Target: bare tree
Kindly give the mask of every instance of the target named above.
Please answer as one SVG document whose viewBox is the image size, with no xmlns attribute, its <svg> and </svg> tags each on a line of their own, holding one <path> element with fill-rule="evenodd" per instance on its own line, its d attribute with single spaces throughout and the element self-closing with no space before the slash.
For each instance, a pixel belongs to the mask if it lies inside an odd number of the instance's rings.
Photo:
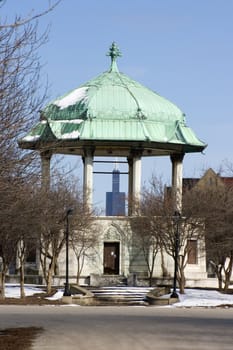
<svg viewBox="0 0 233 350">
<path fill-rule="evenodd" d="M 149 278 L 150 285 L 152 285 L 152 280 L 154 272 L 155 262 L 157 256 L 160 251 L 162 254 L 165 227 L 164 212 L 164 187 L 162 183 L 161 179 L 156 178 L 156 176 L 152 176 L 149 188 L 145 188 L 142 194 L 142 200 L 140 205 L 140 209 L 137 216 L 132 218 L 131 223 L 132 231 L 135 236 L 135 241 L 138 248 L 138 251 L 142 252 L 147 267 Z M 166 273 L 164 266 L 162 266 L 163 274 L 167 274 Z"/>
<path fill-rule="evenodd" d="M 9 268 L 13 266 L 16 274 L 15 265 L 17 259 L 18 263 L 18 266 L 20 270 L 21 282 L 21 296 L 24 297 L 23 280 L 25 249 L 25 245 L 27 241 L 31 241 L 32 237 L 32 231 L 29 229 L 32 222 L 32 217 L 33 215 L 31 201 L 31 187 L 29 183 L 26 184 L 23 178 L 19 182 L 19 178 L 9 175 L 8 180 L 5 184 L 6 187 L 12 187 L 1 195 L 5 196 L 0 199 L 6 204 L 2 208 L 0 215 L 1 219 L 0 232 L 1 250 L 0 255 L 2 259 L 2 297 L 5 297 L 5 278 Z"/>
<path fill-rule="evenodd" d="M 60 1 L 52 2 L 48 1 L 48 7 L 40 13 L 37 13 L 33 16 L 17 17 L 10 23 L 6 23 L 6 19 L 1 16 L 0 23 L 0 193 L 5 190 L 1 183 L 1 178 L 7 178 L 9 173 L 17 173 L 17 176 L 22 176 L 26 174 L 27 179 L 31 169 L 33 174 L 39 162 L 33 162 L 35 155 L 33 152 L 24 152 L 18 148 L 17 140 L 27 132 L 35 123 L 38 113 L 45 101 L 45 97 L 47 92 L 46 85 L 42 83 L 41 74 L 42 63 L 40 59 L 39 52 L 40 47 L 46 43 L 48 39 L 48 29 L 39 35 L 38 26 L 38 18 L 53 10 L 57 6 Z M 5 5 L 6 1 L 2 1 L 1 6 Z M 7 187 L 7 192 L 11 189 Z"/>
<path fill-rule="evenodd" d="M 12 235 L 11 224 L 13 219 L 14 221 L 14 215 L 13 205 L 11 205 L 9 209 L 9 207 L 5 208 L 5 210 L 1 211 L 1 219 L 3 219 L 3 221 L 1 221 L 0 242 L 0 251 L 1 265 L 1 269 L 0 273 L 1 277 L 0 288 L 1 288 L 0 293 L 0 298 L 5 298 L 5 283 L 6 275 L 10 266 L 15 260 L 16 255 L 17 239 Z M 9 202 L 9 197 L 8 199 L 8 204 Z"/>
<path fill-rule="evenodd" d="M 205 234 L 207 254 L 207 258 L 209 263 L 212 267 L 218 279 L 219 286 L 219 290 L 227 292 L 230 284 L 230 280 L 232 275 L 233 257 L 232 225 L 233 223 L 233 185 L 231 182 L 225 181 L 217 174 L 209 183 L 205 183 L 201 186 L 196 186 L 192 192 L 192 197 L 196 204 L 195 212 L 201 214 L 205 221 Z"/>
<path fill-rule="evenodd" d="M 40 226 L 38 233 L 40 244 L 40 260 L 43 274 L 47 287 L 47 292 L 50 293 L 52 288 L 52 280 L 54 275 L 58 274 L 58 260 L 66 241 L 66 220 L 67 210 L 72 208 L 72 214 L 70 217 L 69 243 L 73 249 L 77 259 L 77 280 L 79 280 L 83 265 L 86 258 L 90 259 L 94 256 L 92 252 L 98 242 L 97 233 L 98 229 L 93 217 L 93 213 L 83 204 L 83 195 L 79 188 L 77 179 L 68 178 L 61 174 L 57 174 L 53 179 L 51 189 L 47 192 L 40 191 L 36 200 L 37 206 L 37 214 L 39 218 Z"/>
<path fill-rule="evenodd" d="M 28 23 L 26 26 L 7 28 L 2 27 L 0 30 L 0 216 L 4 214 L 3 218 L 0 217 L 0 222 L 3 223 L 7 215 L 7 210 L 11 211 L 11 203 L 16 191 L 19 191 L 23 177 L 28 177 L 36 172 L 36 163 L 33 163 L 34 158 L 34 154 L 20 151 L 17 144 L 17 140 L 32 124 L 36 115 L 44 100 L 44 95 L 40 96 L 39 91 L 40 64 L 38 59 L 38 48 L 47 40 L 46 33 L 39 37 L 37 36 L 37 23 L 32 24 Z"/>
<path fill-rule="evenodd" d="M 99 242 L 98 235 L 98 225 L 94 217 L 94 213 L 90 211 L 88 207 L 86 207 L 80 198 L 76 206 L 76 210 L 73 214 L 73 228 L 70 235 L 70 241 L 71 245 L 76 257 L 77 263 L 77 276 L 76 283 L 79 284 L 80 277 L 83 269 L 84 263 L 88 260 L 94 261 L 96 255 L 96 251 L 95 249 Z"/>
<path fill-rule="evenodd" d="M 167 229 L 164 233 L 163 242 L 163 246 L 168 255 L 172 257 L 175 263 L 177 258 L 177 273 L 176 277 L 179 285 L 179 292 L 184 295 L 186 280 L 185 269 L 189 261 L 189 257 L 192 251 L 192 247 L 191 242 L 195 242 L 197 247 L 194 254 L 199 254 L 199 259 L 203 253 L 204 254 L 203 250 L 204 248 L 204 224 L 202 219 L 193 217 L 183 216 L 178 217 L 174 216 L 166 216 L 166 225 Z M 194 258 L 198 261 L 198 255 Z"/>
<path fill-rule="evenodd" d="M 30 23 L 25 26 L 0 30 L 0 109 L 1 115 L 0 134 L 1 158 L 0 156 L 1 168 L 1 172 L 11 167 L 10 170 L 16 166 L 23 171 L 24 169 L 23 165 L 28 164 L 28 155 L 24 152 L 18 149 L 17 139 L 31 127 L 34 120 L 44 101 L 44 94 L 40 95 L 38 91 L 41 91 L 39 83 L 40 79 L 40 71 L 41 67 L 38 55 L 38 48 L 47 41 L 47 33 L 42 34 L 42 36 L 38 37 L 38 23 Z"/>
<path fill-rule="evenodd" d="M 44 102 L 46 93 L 46 88 L 41 88 L 40 83 L 41 64 L 39 57 L 39 49 L 47 40 L 47 31 L 38 36 L 38 23 L 36 19 L 43 15 L 42 13 L 31 17 L 16 17 L 12 23 L 8 23 L 1 16 L 0 25 L 0 226 L 2 269 L 2 296 L 4 296 L 4 282 L 7 271 L 13 259 L 15 259 L 18 243 L 18 239 L 21 228 L 17 225 L 19 218 L 19 214 L 18 210 L 22 199 L 26 181 L 29 182 L 38 174 L 38 162 L 34 162 L 36 158 L 34 152 L 24 152 L 18 149 L 17 140 L 31 128 L 35 121 L 35 119 Z M 0 5 L 3 6 L 5 2 L 4 0 Z M 23 254 L 24 248 L 20 245 Z M 53 5 L 49 8 L 53 10 Z M 26 232 L 23 228 L 21 232 Z"/>
<path fill-rule="evenodd" d="M 203 257 L 205 253 L 205 233 L 203 216 L 199 213 L 195 213 L 195 209 L 197 205 L 196 201 L 194 200 L 189 192 L 183 194 L 182 213 L 176 213 L 174 212 L 169 188 L 164 187 L 165 189 L 164 197 L 163 216 L 165 225 L 165 229 L 163 233 L 162 243 L 164 251 L 174 259 L 174 265 L 177 264 L 176 278 L 179 285 L 179 291 L 182 295 L 185 289 L 186 279 L 185 270 L 188 263 L 190 263 L 190 257 L 193 253 L 193 243 L 195 243 L 195 252 L 194 250 L 195 257 L 193 257 L 196 261 L 191 263 L 197 263 L 199 259 Z"/>
<path fill-rule="evenodd" d="M 77 190 L 69 180 L 59 177 L 54 182 L 49 192 L 42 191 L 38 195 L 38 201 L 37 199 L 41 227 L 38 233 L 40 241 L 40 260 L 43 274 L 47 287 L 47 292 L 50 293 L 52 286 L 52 278 L 56 271 L 59 256 L 65 244 L 65 221 L 66 213 L 68 208 L 76 208 L 78 199 Z"/>
<path fill-rule="evenodd" d="M 51 4 L 51 1 L 48 1 L 48 6 L 44 11 L 33 14 L 35 15 L 30 14 L 26 16 L 20 17 L 22 16 L 16 16 L 14 20 L 15 21 L 13 21 L 9 23 L 6 20 L 3 25 L 2 23 L 0 26 L 0 30 L 2 29 L 11 28 L 15 28 L 21 26 L 23 26 L 28 23 L 38 19 L 39 18 L 47 14 L 55 9 L 61 1 L 62 0 L 59 0 Z M 0 0 L 0 8 L 2 8 L 7 1 L 8 0 Z"/>
<path fill-rule="evenodd" d="M 36 176 L 35 182 L 27 183 L 22 183 L 20 191 L 18 193 L 18 198 L 15 204 L 14 212 L 15 214 L 12 224 L 11 234 L 15 237 L 17 243 L 16 252 L 16 269 L 19 273 L 20 279 L 20 291 L 21 299 L 25 297 L 24 283 L 25 275 L 25 265 L 27 257 L 31 250 L 37 251 L 38 247 L 38 232 L 40 225 L 38 214 L 37 205 L 35 201 L 35 194 L 38 190 L 38 186 L 36 182 L 37 178 Z"/>
<path fill-rule="evenodd" d="M 148 217 L 141 216 L 137 217 L 131 219 L 132 230 L 135 236 L 135 244 L 138 250 L 138 254 L 142 253 L 144 260 L 145 260 L 148 272 L 150 286 L 152 286 L 152 283 L 156 257 L 161 247 L 160 242 L 161 244 L 160 237 L 161 232 L 160 227 L 160 218 L 154 218 L 152 219 Z"/>
<path fill-rule="evenodd" d="M 135 228 L 136 232 L 138 231 L 138 241 L 144 254 L 147 264 L 150 277 L 152 279 L 155 259 L 159 251 L 163 254 L 161 254 L 162 258 L 164 251 L 174 259 L 174 265 L 177 261 L 177 278 L 179 285 L 180 293 L 184 293 L 185 283 L 185 269 L 187 265 L 191 249 L 190 241 L 193 240 L 198 241 L 198 240 L 202 241 L 204 236 L 203 220 L 199 216 L 193 217 L 192 214 L 192 201 L 188 201 L 189 207 L 186 203 L 186 210 L 184 210 L 181 216 L 181 220 L 177 223 L 175 220 L 170 192 L 163 184 L 161 180 L 156 178 L 156 176 L 152 176 L 149 188 L 144 190 L 143 199 L 141 206 L 141 213 L 144 216 L 137 219 L 141 221 L 141 225 L 137 224 Z M 161 260 L 162 265 L 163 275 L 167 276 L 167 272 L 163 264 L 163 259 Z M 178 242 L 176 242 L 177 236 L 178 232 Z"/>
</svg>

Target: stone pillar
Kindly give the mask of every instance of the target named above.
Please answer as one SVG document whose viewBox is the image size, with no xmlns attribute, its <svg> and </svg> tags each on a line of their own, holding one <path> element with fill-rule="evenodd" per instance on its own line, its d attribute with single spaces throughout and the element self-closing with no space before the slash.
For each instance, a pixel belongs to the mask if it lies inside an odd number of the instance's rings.
<svg viewBox="0 0 233 350">
<path fill-rule="evenodd" d="M 133 158 L 133 197 L 136 205 L 139 204 L 140 200 L 141 186 L 141 156 L 138 155 Z"/>
<path fill-rule="evenodd" d="M 42 191 L 46 191 L 47 192 L 50 188 L 50 165 L 52 154 L 50 151 L 44 151 L 40 153 L 41 159 L 41 185 Z"/>
<path fill-rule="evenodd" d="M 180 214 L 182 210 L 182 192 L 183 166 L 183 160 L 184 154 L 173 154 L 172 156 L 171 154 L 172 170 L 172 195 L 173 205 L 174 211 L 178 211 Z"/>
<path fill-rule="evenodd" d="M 128 216 L 131 216 L 132 214 L 132 210 L 133 192 L 133 161 L 132 157 L 128 157 L 127 159 L 128 163 Z"/>
<path fill-rule="evenodd" d="M 141 157 L 142 151 L 132 150 L 130 158 L 129 156 L 130 162 L 128 159 L 129 165 L 129 180 L 130 200 L 131 204 L 130 213 L 129 215 L 135 215 L 137 210 L 138 208 L 139 210 L 140 202 L 141 182 Z"/>
<path fill-rule="evenodd" d="M 84 151 L 83 164 L 84 162 L 83 183 L 83 187 L 84 201 L 91 211 L 92 208 L 93 200 L 93 167 L 94 149 L 92 148 L 85 148 Z"/>
</svg>

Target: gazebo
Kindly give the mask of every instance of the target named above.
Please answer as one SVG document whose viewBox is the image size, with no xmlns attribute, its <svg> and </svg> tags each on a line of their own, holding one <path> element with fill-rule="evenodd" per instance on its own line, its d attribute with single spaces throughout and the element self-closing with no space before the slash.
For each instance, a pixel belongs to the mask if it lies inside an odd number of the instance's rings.
<svg viewBox="0 0 233 350">
<path fill-rule="evenodd" d="M 141 174 L 141 157 L 169 156 L 172 164 L 172 186 L 174 202 L 174 210 L 180 210 L 182 193 L 182 164 L 185 153 L 202 152 L 207 145 L 199 140 L 191 128 L 186 125 L 185 115 L 176 105 L 122 73 L 118 69 L 116 60 L 121 54 L 116 44 L 113 42 L 108 53 L 111 59 L 110 69 L 47 105 L 40 113 L 40 120 L 26 136 L 19 140 L 19 146 L 24 149 L 36 150 L 40 152 L 42 168 L 42 184 L 45 188 L 49 188 L 50 178 L 50 162 L 53 154 L 76 155 L 82 156 L 84 166 L 83 187 L 87 203 L 91 208 L 92 204 L 93 182 L 93 164 L 95 157 L 125 157 L 128 164 L 128 197 L 131 203 L 139 202 L 140 196 Z M 128 214 L 133 215 L 134 207 L 130 205 Z"/>
<path fill-rule="evenodd" d="M 50 168 L 51 158 L 54 154 L 73 155 L 81 156 L 83 160 L 83 186 L 84 198 L 91 209 L 93 198 L 93 165 L 97 157 L 105 158 L 114 157 L 125 158 L 124 162 L 128 163 L 128 216 L 134 216 L 140 202 L 141 180 L 141 157 L 157 157 L 170 156 L 172 168 L 172 188 L 174 211 L 181 212 L 182 194 L 182 172 L 183 158 L 186 153 L 202 152 L 206 146 L 186 124 L 185 115 L 176 105 L 122 73 L 118 69 L 116 60 L 121 54 L 116 44 L 112 43 L 108 53 L 111 59 L 111 64 L 109 70 L 50 103 L 40 113 L 40 120 L 25 137 L 19 140 L 19 146 L 24 149 L 34 150 L 40 152 L 42 169 L 42 189 L 48 190 L 50 185 Z M 89 276 L 89 282 L 92 286 L 96 282 L 95 275 L 105 279 L 107 275 L 129 276 L 136 273 L 146 275 L 147 267 L 141 253 L 135 248 L 133 240 L 128 250 L 125 240 L 124 223 L 128 223 L 128 217 L 106 216 L 96 218 L 100 226 L 99 237 L 102 242 L 98 247 L 98 253 L 94 253 L 96 261 L 85 264 L 83 276 Z M 198 266 L 189 265 L 189 273 L 200 278 L 205 278 L 205 256 L 198 260 Z M 161 276 L 161 261 L 157 258 L 155 276 Z M 72 275 L 75 276 L 76 266 L 75 258 L 71 256 Z M 64 273 L 64 256 L 61 256 L 60 270 L 61 278 Z M 167 256 L 167 265 L 170 270 L 173 265 Z"/>
</svg>

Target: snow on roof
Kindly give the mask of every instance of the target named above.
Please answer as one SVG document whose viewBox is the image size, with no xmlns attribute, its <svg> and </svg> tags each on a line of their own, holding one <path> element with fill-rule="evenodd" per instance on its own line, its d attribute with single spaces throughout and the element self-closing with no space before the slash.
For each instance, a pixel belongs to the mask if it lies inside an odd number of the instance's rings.
<svg viewBox="0 0 233 350">
<path fill-rule="evenodd" d="M 53 103 L 55 105 L 59 107 L 61 108 L 59 109 L 64 109 L 81 101 L 82 100 L 85 102 L 87 99 L 88 98 L 87 93 L 88 87 L 82 87 L 74 90 L 70 93 L 64 97 L 60 99 L 55 100 Z"/>
<path fill-rule="evenodd" d="M 24 141 L 32 142 L 33 141 L 37 141 L 40 137 L 40 135 L 28 135 L 24 137 L 23 140 Z"/>
<path fill-rule="evenodd" d="M 83 122 L 83 120 L 81 119 L 76 119 L 66 120 L 62 120 L 58 119 L 60 120 L 53 120 L 53 123 L 63 123 L 70 124 L 68 123 L 73 124 L 79 124 Z"/>
<path fill-rule="evenodd" d="M 75 139 L 79 137 L 80 133 L 79 131 L 73 131 L 69 133 L 65 133 L 60 136 L 60 139 Z"/>
</svg>

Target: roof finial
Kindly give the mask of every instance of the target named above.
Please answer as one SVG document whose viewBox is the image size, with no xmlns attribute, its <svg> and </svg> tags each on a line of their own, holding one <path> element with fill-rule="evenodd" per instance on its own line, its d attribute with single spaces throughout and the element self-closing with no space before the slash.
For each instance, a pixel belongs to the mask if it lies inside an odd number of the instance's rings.
<svg viewBox="0 0 233 350">
<path fill-rule="evenodd" d="M 114 41 L 109 49 L 109 51 L 107 55 L 108 56 L 112 57 L 111 58 L 111 65 L 110 72 L 118 72 L 118 68 L 116 63 L 116 59 L 117 57 L 121 57 L 122 55 L 118 47 Z"/>
</svg>

